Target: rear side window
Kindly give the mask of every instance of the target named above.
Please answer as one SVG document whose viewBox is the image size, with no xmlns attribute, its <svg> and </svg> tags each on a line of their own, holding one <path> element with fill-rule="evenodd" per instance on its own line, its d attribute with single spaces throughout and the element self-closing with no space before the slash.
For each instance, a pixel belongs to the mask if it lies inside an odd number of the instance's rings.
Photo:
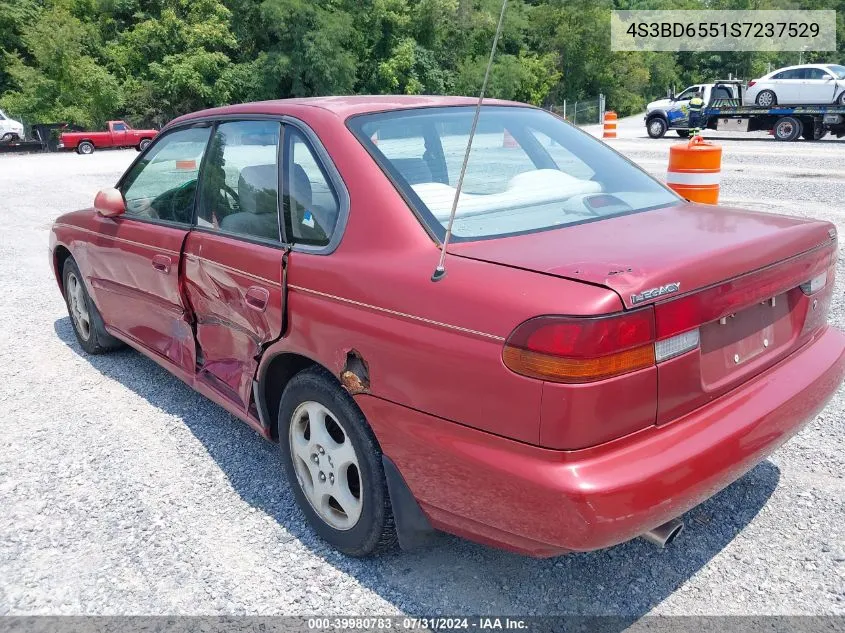
<svg viewBox="0 0 845 633">
<path fill-rule="evenodd" d="M 775 75 L 772 79 L 785 80 L 802 79 L 803 74 L 801 69 L 793 69 L 791 70 L 783 71 Z"/>
<path fill-rule="evenodd" d="M 204 228 L 241 236 L 281 242 L 278 206 L 279 171 L 278 154 L 281 124 L 273 121 L 237 121 L 218 124 L 212 138 L 204 168 L 201 186 L 202 191 L 197 213 L 197 225 Z"/>
<path fill-rule="evenodd" d="M 192 221 L 199 169 L 210 134 L 210 127 L 177 130 L 160 137 L 139 162 L 134 165 L 120 186 L 126 205 L 126 216 L 168 221 L 188 224 Z"/>
<path fill-rule="evenodd" d="M 324 168 L 304 135 L 294 128 L 288 128 L 285 171 L 286 177 L 285 215 L 287 232 L 291 242 L 321 246 L 328 245 L 337 225 L 340 207 L 337 194 L 332 186 Z"/>
<path fill-rule="evenodd" d="M 455 240 L 470 240 L 550 229 L 678 203 L 680 198 L 605 145 L 547 112 L 531 107 L 483 106 L 457 208 L 453 233 Z M 414 109 L 356 116 L 349 120 L 350 128 L 395 182 L 421 219 L 440 240 L 444 236 L 454 198 L 475 109 L 463 106 Z"/>
</svg>

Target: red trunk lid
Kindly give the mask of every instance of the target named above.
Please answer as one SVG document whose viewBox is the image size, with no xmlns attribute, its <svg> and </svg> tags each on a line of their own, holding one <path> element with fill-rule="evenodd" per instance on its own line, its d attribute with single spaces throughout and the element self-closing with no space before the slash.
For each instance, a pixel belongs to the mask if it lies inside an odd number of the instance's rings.
<svg viewBox="0 0 845 633">
<path fill-rule="evenodd" d="M 449 248 L 453 254 L 601 285 L 616 291 L 627 308 L 667 299 L 718 283 L 796 255 L 830 240 L 833 225 L 829 223 L 722 207 L 684 204 L 552 230 L 510 237 L 452 244 Z M 637 302 L 632 296 L 660 287 L 670 292 Z M 673 292 L 671 284 L 679 283 L 679 289 Z"/>
<path fill-rule="evenodd" d="M 693 350 L 657 363 L 657 394 L 639 394 L 640 398 L 657 398 L 656 424 L 668 423 L 752 378 L 809 341 L 826 325 L 826 315 L 833 289 L 836 240 L 835 228 L 830 223 L 726 208 L 687 204 L 549 231 L 477 242 L 459 243 L 449 249 L 453 254 L 587 282 L 615 290 L 627 310 L 653 304 L 657 340 L 665 340 L 698 330 L 700 344 Z M 809 296 L 798 286 L 826 273 L 823 288 Z"/>
</svg>

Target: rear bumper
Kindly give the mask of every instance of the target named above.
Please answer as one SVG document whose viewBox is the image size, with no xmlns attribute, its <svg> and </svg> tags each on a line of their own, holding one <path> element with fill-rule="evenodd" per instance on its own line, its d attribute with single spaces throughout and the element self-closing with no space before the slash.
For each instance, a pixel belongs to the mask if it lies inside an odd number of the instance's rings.
<svg viewBox="0 0 845 633">
<path fill-rule="evenodd" d="M 619 544 L 686 512 L 740 477 L 792 436 L 825 405 L 845 378 L 845 336 L 829 327 L 812 342 L 760 376 L 715 401 L 667 425 L 650 428 L 593 448 L 567 452 L 538 448 L 461 426 L 365 394 L 355 397 L 373 427 L 385 454 L 393 460 L 434 527 L 475 540 L 534 556 L 548 556 L 570 551 L 588 551 Z"/>
</svg>

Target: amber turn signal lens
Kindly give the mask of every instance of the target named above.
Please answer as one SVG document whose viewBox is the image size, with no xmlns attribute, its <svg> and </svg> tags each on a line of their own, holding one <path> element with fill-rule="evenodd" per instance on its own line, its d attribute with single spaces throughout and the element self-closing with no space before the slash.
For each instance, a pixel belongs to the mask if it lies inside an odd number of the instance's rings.
<svg viewBox="0 0 845 633">
<path fill-rule="evenodd" d="M 566 383 L 584 383 L 605 379 L 655 365 L 654 344 L 648 344 L 639 347 L 596 358 L 566 358 L 508 346 L 504 347 L 503 356 L 504 364 L 515 373 L 548 381 Z"/>
</svg>

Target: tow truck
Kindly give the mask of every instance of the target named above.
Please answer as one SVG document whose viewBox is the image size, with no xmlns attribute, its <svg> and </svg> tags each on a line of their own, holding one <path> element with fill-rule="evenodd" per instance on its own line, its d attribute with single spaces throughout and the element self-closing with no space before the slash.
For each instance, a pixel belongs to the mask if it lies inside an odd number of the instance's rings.
<svg viewBox="0 0 845 633">
<path fill-rule="evenodd" d="M 845 135 L 845 105 L 777 105 L 770 107 L 743 104 L 744 81 L 729 79 L 689 87 L 678 96 L 650 103 L 645 116 L 646 129 L 651 138 L 660 138 L 670 129 L 674 129 L 682 138 L 689 135 L 688 104 L 694 92 L 702 90 L 705 106 L 701 112 L 699 125 L 701 129 L 744 132 L 769 131 L 777 141 L 793 141 L 802 137 L 807 140 L 819 140 L 829 133 L 839 138 Z"/>
</svg>

